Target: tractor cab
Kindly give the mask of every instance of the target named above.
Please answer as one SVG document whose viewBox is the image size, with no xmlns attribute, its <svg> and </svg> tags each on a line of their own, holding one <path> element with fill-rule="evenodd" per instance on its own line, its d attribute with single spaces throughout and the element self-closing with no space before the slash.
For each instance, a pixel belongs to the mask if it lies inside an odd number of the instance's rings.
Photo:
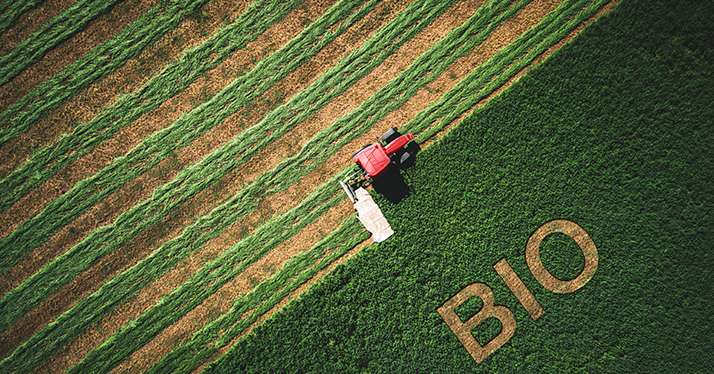
<svg viewBox="0 0 714 374">
<path fill-rule="evenodd" d="M 375 143 L 365 146 L 353 155 L 353 160 L 362 171 L 367 178 L 374 179 L 384 172 L 392 164 L 398 166 L 402 166 L 411 159 L 414 152 L 412 146 L 414 137 L 412 133 L 402 135 L 394 128 L 390 128 L 380 139 L 380 143 Z"/>
</svg>

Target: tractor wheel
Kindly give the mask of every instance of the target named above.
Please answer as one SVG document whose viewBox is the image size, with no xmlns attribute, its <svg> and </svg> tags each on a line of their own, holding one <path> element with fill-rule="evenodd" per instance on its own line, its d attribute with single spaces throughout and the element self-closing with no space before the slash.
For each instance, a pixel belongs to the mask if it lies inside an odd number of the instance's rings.
<svg viewBox="0 0 714 374">
<path fill-rule="evenodd" d="M 384 146 L 385 146 L 390 143 L 401 135 L 396 128 L 393 127 L 389 129 L 381 136 L 380 140 Z"/>
</svg>

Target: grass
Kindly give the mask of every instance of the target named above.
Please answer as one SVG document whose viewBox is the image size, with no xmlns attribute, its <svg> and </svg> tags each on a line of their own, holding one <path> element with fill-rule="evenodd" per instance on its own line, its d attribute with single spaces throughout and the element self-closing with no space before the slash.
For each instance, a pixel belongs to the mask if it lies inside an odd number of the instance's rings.
<svg viewBox="0 0 714 374">
<path fill-rule="evenodd" d="M 88 122 L 75 124 L 71 133 L 64 134 L 55 142 L 33 152 L 29 159 L 0 181 L 0 210 L 7 209 L 32 190 L 57 173 L 65 166 L 83 156 L 143 115 L 159 107 L 162 103 L 185 89 L 199 77 L 222 62 L 238 50 L 243 48 L 299 4 L 299 0 L 280 2 L 261 0 L 255 2 L 233 22 L 217 31 L 212 37 L 199 45 L 184 52 L 180 58 L 166 67 L 136 91 L 122 96 L 112 105 Z"/>
<path fill-rule="evenodd" d="M 277 272 L 250 292 L 237 298 L 230 310 L 195 333 L 191 339 L 181 344 L 150 369 L 148 373 L 191 373 L 239 336 L 250 326 L 292 292 L 349 250 L 368 238 L 368 233 L 363 230 L 356 218 L 352 217 L 344 222 L 339 228 L 309 249 L 294 256 Z"/>
<path fill-rule="evenodd" d="M 407 175 L 413 194 L 397 205 L 379 201 L 398 235 L 383 244 L 369 247 L 262 326 L 211 367 L 208 372 L 251 371 L 279 371 L 288 368 L 352 371 L 505 371 L 546 372 L 601 371 L 624 372 L 657 371 L 707 372 L 711 353 L 711 317 L 708 312 L 713 257 L 705 249 L 714 237 L 706 223 L 714 203 L 711 123 L 714 73 L 709 62 L 713 58 L 711 5 L 699 2 L 680 3 L 675 9 L 666 2 L 626 1 L 476 113 L 419 156 L 416 165 Z M 560 295 L 546 291 L 532 277 L 523 258 L 525 241 L 538 226 L 557 217 L 571 219 L 585 228 L 598 246 L 601 260 L 594 279 L 574 294 Z M 471 282 L 484 282 L 493 289 L 497 302 L 513 310 L 517 323 L 516 335 L 478 367 L 435 311 L 449 298 Z M 504 256 L 546 310 L 540 320 L 532 321 L 491 267 Z M 545 241 L 542 249 L 545 266 L 564 277 L 583 261 L 571 243 L 555 236 Z M 498 331 L 492 324 L 474 333 L 483 341 Z"/>
<path fill-rule="evenodd" d="M 33 87 L 27 94 L 0 113 L 0 147 L 24 132 L 50 111 L 93 82 L 124 65 L 126 61 L 135 56 L 145 47 L 155 41 L 162 35 L 174 28 L 194 10 L 207 3 L 210 0 L 168 0 L 154 6 L 112 38 L 96 47 L 82 57 L 47 80 Z M 87 14 L 99 9 L 104 9 L 117 1 L 87 0 L 80 0 L 43 27 L 51 27 L 52 32 L 40 30 L 17 46 L 14 51 L 27 47 L 28 53 L 37 54 L 37 41 L 32 41 L 34 36 L 39 33 L 50 36 L 58 32 L 61 37 L 72 30 L 77 31 L 84 26 L 79 23 L 73 23 L 74 17 Z M 16 72 L 19 66 L 24 66 L 29 57 L 22 55 L 17 62 L 11 64 L 10 57 L 5 58 L 8 65 L 0 75 L 0 82 L 6 82 L 10 73 Z M 65 26 L 57 23 L 59 19 L 70 23 Z M 13 52 L 11 57 L 20 52 Z"/>
<path fill-rule="evenodd" d="M 9 29 L 23 14 L 36 7 L 42 4 L 46 0 L 18 0 L 16 1 L 8 1 L 1 5 L 0 6 L 0 33 L 3 33 Z"/>
<path fill-rule="evenodd" d="M 235 96 L 254 94 L 254 84 L 262 84 L 265 90 L 280 77 L 273 76 L 274 70 L 269 69 L 269 79 L 262 81 L 250 80 L 251 85 L 232 84 L 207 103 L 180 118 L 172 127 L 163 130 L 147 139 L 127 156 L 118 159 L 94 176 L 83 180 L 66 193 L 55 200 L 41 213 L 23 224 L 11 234 L 0 240 L 0 246 L 4 251 L 2 255 L 2 269 L 6 271 L 13 264 L 47 239 L 51 234 L 92 205 L 103 198 L 139 173 L 142 164 L 155 163 L 169 155 L 179 144 L 204 128 L 212 126 L 249 101 L 236 100 Z M 55 259 L 0 299 L 0 305 L 8 312 L 0 318 L 0 329 L 6 328 L 9 324 L 58 287 L 66 283 L 101 257 L 116 250 L 150 225 L 160 222 L 174 208 L 217 180 L 217 176 L 210 180 L 208 172 L 214 167 L 226 173 L 225 167 L 232 164 L 216 163 L 214 157 L 209 156 L 200 163 L 183 170 L 175 179 L 156 190 L 150 198 L 124 212 L 110 225 L 99 228 L 62 255 Z M 299 47 L 308 43 L 315 47 L 310 53 L 315 53 L 357 21 L 374 3 L 359 7 L 360 2 L 341 2 L 336 5 L 310 28 L 303 32 L 291 46 L 296 47 L 305 55 L 309 52 Z M 303 61 L 279 52 L 278 59 L 289 59 L 289 64 L 294 64 L 293 69 Z M 249 78 L 264 77 L 263 65 L 259 63 L 253 70 L 260 73 L 251 74 Z M 326 27 L 334 24 L 335 28 L 329 31 Z M 233 83 L 244 83 L 243 77 Z"/>
<path fill-rule="evenodd" d="M 110 9 L 119 0 L 80 0 L 44 24 L 36 31 L 22 41 L 9 52 L 0 56 L 0 85 L 5 84 L 27 67 L 42 57 L 45 53 L 81 30 L 92 20 Z M 10 9 L 26 9 L 22 5 Z"/>
</svg>

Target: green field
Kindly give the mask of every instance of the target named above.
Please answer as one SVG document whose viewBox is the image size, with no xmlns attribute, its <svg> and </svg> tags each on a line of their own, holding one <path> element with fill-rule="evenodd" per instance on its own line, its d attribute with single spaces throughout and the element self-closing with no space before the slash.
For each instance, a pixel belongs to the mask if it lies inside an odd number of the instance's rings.
<svg viewBox="0 0 714 374">
<path fill-rule="evenodd" d="M 451 372 L 474 371 L 569 372 L 708 371 L 712 349 L 711 289 L 714 158 L 714 5 L 695 1 L 672 4 L 634 0 L 240 0 L 19 0 L 0 4 L 0 372 L 132 372 Z M 353 168 L 349 155 L 393 126 L 413 134 L 423 149 L 403 176 L 412 193 L 398 204 L 372 191 L 397 234 L 383 243 L 373 245 L 337 182 Z M 557 219 L 574 221 L 585 229 L 598 248 L 598 266 L 593 278 L 574 293 L 559 294 L 546 290 L 529 270 L 524 256 L 527 241 L 542 224 Z M 474 361 L 436 309 L 474 282 L 486 284 L 515 317 L 515 335 L 481 363 Z M 577 277 L 586 264 L 575 241 L 563 234 L 546 236 L 540 251 L 545 267 L 562 280 Z M 533 321 L 493 267 L 505 258 L 545 312 Z M 503 333 L 497 319 L 490 318 L 470 331 L 482 345 Z M 473 297 L 454 310 L 463 321 L 489 307 Z"/>
<path fill-rule="evenodd" d="M 269 372 L 282 369 L 396 371 L 519 371 L 708 372 L 713 343 L 711 304 L 714 258 L 710 249 L 713 236 L 711 212 L 714 207 L 714 127 L 714 86 L 713 7 L 700 1 L 677 4 L 626 1 L 495 100 L 473 114 L 437 144 L 424 151 L 406 177 L 413 194 L 397 205 L 379 201 L 398 236 L 365 250 L 251 334 L 212 367 L 213 371 L 242 370 Z M 540 225 L 555 218 L 575 221 L 589 233 L 599 250 L 599 266 L 592 280 L 574 294 L 554 294 L 541 287 L 530 274 L 523 257 L 526 240 Z M 513 310 L 518 326 L 513 339 L 477 366 L 435 310 L 471 282 L 484 282 L 492 288 L 497 302 Z M 579 273 L 584 264 L 575 242 L 560 234 L 547 237 L 541 248 L 543 263 L 556 276 L 568 280 Z M 504 256 L 540 302 L 546 314 L 532 322 L 491 266 Z M 499 325 L 493 318 L 473 331 L 482 344 L 498 333 Z M 458 312 L 464 320 L 479 307 L 465 304 Z"/>
</svg>

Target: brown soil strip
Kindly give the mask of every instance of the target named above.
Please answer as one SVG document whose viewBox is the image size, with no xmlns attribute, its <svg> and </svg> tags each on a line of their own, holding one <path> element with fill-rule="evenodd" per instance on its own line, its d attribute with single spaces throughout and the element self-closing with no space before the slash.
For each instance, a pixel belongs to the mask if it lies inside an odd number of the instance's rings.
<svg viewBox="0 0 714 374">
<path fill-rule="evenodd" d="M 230 118 L 223 124 L 182 152 L 173 160 L 179 165 L 174 165 L 177 170 L 203 157 L 207 153 L 229 139 L 248 124 L 254 123 L 285 97 L 304 89 L 319 73 L 344 57 L 354 46 L 362 43 L 374 31 L 386 23 L 403 7 L 402 3 L 391 1 L 379 6 L 356 25 L 287 77 L 265 95 L 263 100 L 257 103 L 248 111 L 240 112 Z M 177 286 L 209 259 L 208 257 L 195 256 L 189 261 L 183 262 L 164 277 L 145 288 L 135 300 L 122 306 L 114 313 L 106 318 L 98 328 L 93 329 L 72 343 L 69 348 L 46 366 L 49 367 L 68 367 L 77 362 L 87 351 L 95 346 L 129 320 L 134 318 L 164 295 Z M 223 199 L 217 196 L 224 185 L 220 184 L 214 188 L 204 191 L 182 207 L 162 224 L 140 235 L 132 242 L 141 244 L 137 247 L 135 243 L 125 251 L 121 250 L 117 251 L 118 255 L 110 255 L 115 259 L 106 261 L 116 272 L 143 257 L 165 240 L 178 234 L 184 226 L 194 221 L 196 217 L 207 213 Z M 315 18 L 324 12 L 329 4 L 317 0 L 298 12 L 293 19 L 301 25 L 311 18 Z M 244 220 L 244 230 L 237 234 L 242 236 L 257 225 Z M 239 189 L 246 181 L 225 178 L 235 184 L 232 191 Z M 221 244 L 221 251 L 238 239 Z M 152 178 L 158 178 L 165 173 L 157 173 Z M 220 239 L 213 243 L 221 243 Z M 298 26 L 296 32 L 302 27 Z"/>
<path fill-rule="evenodd" d="M 175 174 L 191 161 L 195 162 L 209 152 L 194 155 L 195 149 L 187 147 L 142 176 L 131 182 L 54 235 L 45 245 L 35 250 L 29 258 L 10 270 L 7 276 L 0 280 L 0 289 L 5 293 L 54 257 L 68 249 L 93 229 L 111 222 L 121 211 L 147 197 L 157 187 L 173 178 Z M 77 279 L 56 293 L 42 305 L 31 312 L 10 329 L 0 335 L 0 341 L 5 341 L 13 347 L 50 320 L 80 297 L 99 287 L 101 280 L 122 270 L 149 253 L 163 241 L 178 234 L 182 228 L 197 217 L 180 210 L 168 217 L 166 224 L 140 234 L 133 242 L 138 244 L 129 245 L 104 258 Z M 237 53 L 179 95 L 173 98 L 157 110 L 139 119 L 140 125 L 149 126 L 158 123 L 168 125 L 183 111 L 200 103 L 206 94 L 216 92 L 242 70 L 250 67 L 256 61 L 268 55 L 301 31 L 306 22 L 318 17 L 330 5 L 324 0 L 314 0 L 290 14 L 282 21 L 276 24 L 244 50 Z M 243 125 L 256 121 L 278 103 L 270 93 L 257 102 L 251 113 L 240 113 L 236 116 L 240 121 L 209 133 L 205 140 L 229 140 Z M 329 52 L 313 63 L 312 69 L 298 69 L 292 77 L 287 79 L 277 92 L 294 93 L 307 84 L 315 67 L 327 65 L 334 54 L 346 51 L 348 42 L 338 46 L 324 49 Z M 200 207 L 193 207 L 190 213 L 194 213 Z M 294 86 L 296 91 L 288 91 L 289 86 Z M 136 141 L 141 140 L 141 136 L 136 134 Z M 178 157 L 186 158 L 181 163 Z M 299 81 L 306 81 L 302 86 Z"/>
<path fill-rule="evenodd" d="M 261 317 L 228 345 L 220 350 L 220 352 L 213 357 L 216 358 L 223 354 L 256 327 L 266 321 L 292 301 L 296 299 L 339 265 L 344 263 L 372 243 L 370 238 L 346 253 L 297 289 Z M 594 16 L 582 23 L 571 33 L 546 51 L 530 65 L 521 71 L 491 95 L 479 102 L 476 107 L 483 106 L 494 97 L 508 87 L 533 68 L 537 66 L 554 52 L 568 42 L 586 27 L 611 10 L 618 4 L 620 0 L 613 0 L 597 12 Z M 331 223 L 330 230 L 336 229 L 351 212 Z M 451 70 L 439 78 L 437 82 L 445 76 L 457 81 L 464 76 L 454 76 L 455 72 Z M 439 138 L 459 122 L 463 117 L 449 124 L 445 130 L 439 133 Z M 380 131 L 373 131 L 372 139 L 379 135 L 388 125 L 386 123 L 383 127 L 375 126 Z M 437 138 L 435 137 L 422 144 L 422 148 L 426 148 L 434 144 Z M 369 137 L 353 143 L 355 147 L 369 141 Z M 484 46 L 492 39 L 501 39 L 496 35 L 501 29 L 494 31 L 494 37 L 489 39 Z M 461 68 L 461 64 L 455 63 L 452 68 Z M 198 373 L 204 368 L 205 364 L 194 372 Z M 461 61 L 470 65 L 472 61 Z M 550 3 L 551 9 L 556 4 Z M 469 60 L 474 56 L 467 56 Z M 521 12 L 527 12 L 526 8 Z M 404 121 L 409 120 L 404 117 Z M 466 72 L 472 69 L 468 68 Z"/>
<path fill-rule="evenodd" d="M 5 176 L 31 156 L 32 152 L 53 141 L 63 133 L 71 131 L 78 122 L 87 122 L 99 114 L 101 110 L 114 102 L 119 95 L 137 90 L 169 63 L 177 59 L 186 48 L 199 44 L 210 37 L 218 28 L 233 20 L 248 7 L 249 0 L 232 1 L 228 0 L 212 0 L 201 9 L 203 16 L 186 18 L 175 28 L 144 49 L 136 56 L 115 71 L 97 80 L 52 110 L 20 136 L 0 148 L 0 159 L 5 161 L 0 164 L 0 176 Z M 104 145 L 104 151 L 95 150 L 85 157 L 91 158 L 91 154 L 96 152 L 123 154 L 135 144 L 127 140 L 110 146 Z M 43 192 L 35 194 L 44 197 L 44 188 L 53 187 L 51 198 L 60 193 L 59 185 L 48 182 L 36 189 Z M 23 202 L 32 201 L 27 197 L 14 206 L 24 206 Z M 19 217 L 10 222 L 16 223 L 23 218 Z M 54 179 L 62 179 L 58 174 Z M 50 201 L 45 198 L 44 202 Z"/>
<path fill-rule="evenodd" d="M 179 343 L 190 339 L 194 332 L 199 330 L 207 323 L 217 318 L 230 310 L 236 298 L 247 293 L 281 268 L 287 260 L 300 253 L 308 250 L 330 232 L 331 221 L 340 219 L 354 210 L 346 200 L 343 203 L 333 208 L 315 222 L 308 226 L 294 237 L 284 242 L 258 261 L 252 264 L 242 273 L 223 286 L 201 304 L 168 328 L 164 330 L 149 343 L 136 352 L 116 368 L 115 372 L 124 373 L 146 371 Z"/>
<path fill-rule="evenodd" d="M 100 15 L 88 23 L 85 28 L 50 50 L 42 57 L 19 74 L 6 84 L 0 86 L 0 108 L 5 108 L 23 96 L 39 83 L 46 80 L 80 58 L 96 46 L 108 40 L 158 2 L 157 0 L 127 0 L 116 4 L 107 12 Z"/>
<path fill-rule="evenodd" d="M 19 43 L 37 30 L 43 24 L 70 6 L 75 0 L 48 0 L 41 4 L 37 7 L 28 11 L 16 20 L 17 21 L 0 36 L 0 55 L 8 53 Z"/>
<path fill-rule="evenodd" d="M 240 335 L 234 339 L 231 343 L 221 349 L 214 357 L 214 359 L 226 353 L 231 347 L 239 342 L 243 337 L 247 335 L 257 326 L 263 323 L 285 307 L 289 303 L 297 299 L 325 276 L 330 273 L 338 266 L 345 263 L 372 243 L 370 238 L 355 247 L 333 262 L 325 269 L 319 272 L 307 282 L 302 285 L 264 314 L 254 323 Z M 492 94 L 482 100 L 473 108 L 468 112 L 470 113 L 477 108 L 482 106 L 509 87 L 532 69 L 537 66 L 550 56 L 554 52 L 579 34 L 582 30 L 613 9 L 619 4 L 619 0 L 613 0 L 602 8 L 592 17 L 580 24 L 574 31 L 550 48 L 540 56 L 531 64 L 522 70 L 516 75 Z M 469 114 L 465 114 L 450 124 L 443 130 L 422 145 L 423 148 L 429 147 L 449 131 Z M 336 229 L 345 217 L 343 217 L 332 225 L 332 230 Z M 193 372 L 198 374 L 211 361 L 206 361 L 208 362 Z"/>
</svg>

